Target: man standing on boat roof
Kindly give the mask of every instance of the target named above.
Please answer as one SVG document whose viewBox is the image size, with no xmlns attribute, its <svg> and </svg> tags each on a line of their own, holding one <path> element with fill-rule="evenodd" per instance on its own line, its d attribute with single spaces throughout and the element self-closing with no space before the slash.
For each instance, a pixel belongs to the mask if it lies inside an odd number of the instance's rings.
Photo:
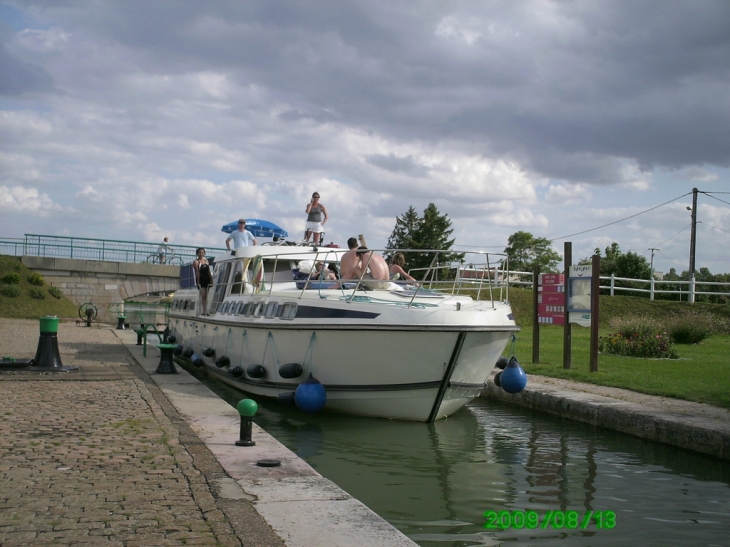
<svg viewBox="0 0 730 547">
<path fill-rule="evenodd" d="M 252 233 L 246 230 L 246 223 L 245 219 L 239 219 L 237 230 L 233 231 L 226 240 L 226 246 L 229 251 L 231 250 L 230 242 L 233 241 L 234 245 L 233 250 L 234 253 L 237 248 L 246 246 L 257 245 L 257 242 Z"/>
</svg>

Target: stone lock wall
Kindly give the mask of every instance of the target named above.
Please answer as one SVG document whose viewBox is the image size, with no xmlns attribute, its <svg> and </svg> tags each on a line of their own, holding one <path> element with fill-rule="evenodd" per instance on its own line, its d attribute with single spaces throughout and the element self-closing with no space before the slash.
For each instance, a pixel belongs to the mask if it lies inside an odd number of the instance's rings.
<svg viewBox="0 0 730 547">
<path fill-rule="evenodd" d="M 42 275 L 49 284 L 62 290 L 65 296 L 78 305 L 90 302 L 98 309 L 98 321 L 112 323 L 117 323 L 116 306 L 111 306 L 114 310 L 110 311 L 110 305 L 117 305 L 132 297 L 155 292 L 173 292 L 180 288 L 180 266 L 112 262 L 29 256 L 23 256 L 22 261 L 25 266 Z"/>
</svg>

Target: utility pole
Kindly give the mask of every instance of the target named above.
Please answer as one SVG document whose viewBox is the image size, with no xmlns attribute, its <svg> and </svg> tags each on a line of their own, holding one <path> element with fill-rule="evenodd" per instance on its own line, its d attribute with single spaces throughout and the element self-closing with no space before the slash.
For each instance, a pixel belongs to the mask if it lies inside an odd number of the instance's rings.
<svg viewBox="0 0 730 547">
<path fill-rule="evenodd" d="M 654 300 L 654 273 L 653 264 L 654 256 L 654 252 L 660 250 L 657 248 L 648 248 L 651 252 L 650 271 L 650 300 Z"/>
<path fill-rule="evenodd" d="M 693 195 L 693 199 L 691 211 L 691 233 L 690 250 L 689 273 L 689 279 L 694 278 L 695 272 L 696 235 L 697 213 L 697 201 L 698 189 L 694 187 L 692 191 Z"/>
<path fill-rule="evenodd" d="M 648 248 L 650 249 L 647 249 L 651 251 L 650 270 L 650 278 L 654 279 L 653 278 L 654 272 L 653 268 L 654 252 L 660 250 L 657 248 Z"/>
</svg>

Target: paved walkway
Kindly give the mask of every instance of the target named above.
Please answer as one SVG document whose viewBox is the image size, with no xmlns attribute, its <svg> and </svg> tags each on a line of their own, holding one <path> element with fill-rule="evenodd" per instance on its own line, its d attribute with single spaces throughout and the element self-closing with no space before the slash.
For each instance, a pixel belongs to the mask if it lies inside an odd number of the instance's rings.
<svg viewBox="0 0 730 547">
<path fill-rule="evenodd" d="M 143 356 L 134 332 L 60 324 L 58 336 L 62 365 L 79 367 L 79 372 L 59 373 L 1 372 L 0 382 L 0 547 L 58 545 L 79 547 L 94 546 L 304 546 L 332 545 L 415 546 L 413 542 L 314 470 L 254 425 L 255 448 L 235 447 L 241 427 L 237 412 L 184 371 L 174 375 L 153 375 L 160 358 L 156 348 L 148 346 L 148 357 Z M 0 356 L 33 358 L 38 342 L 39 322 L 0 320 Z M 282 467 L 271 469 L 255 465 L 262 458 L 280 459 Z"/>
</svg>

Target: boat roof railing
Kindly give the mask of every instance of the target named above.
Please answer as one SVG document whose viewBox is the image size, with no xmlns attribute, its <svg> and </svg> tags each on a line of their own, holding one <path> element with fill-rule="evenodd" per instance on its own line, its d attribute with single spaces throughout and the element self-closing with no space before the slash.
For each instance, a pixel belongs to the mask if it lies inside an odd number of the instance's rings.
<svg viewBox="0 0 730 547">
<path fill-rule="evenodd" d="M 417 279 L 418 283 L 409 283 L 409 307 L 420 294 L 426 296 L 425 292 L 436 290 L 443 294 L 467 294 L 476 300 L 487 299 L 493 301 L 508 300 L 510 279 L 507 254 L 482 251 L 467 251 L 459 254 L 464 258 L 456 261 L 449 260 L 455 252 L 435 249 L 367 249 L 376 253 L 392 255 L 399 252 L 404 254 L 433 255 L 429 266 L 409 269 L 407 273 Z M 216 259 L 216 264 L 242 259 L 247 260 L 247 267 L 254 275 L 253 269 L 257 267 L 257 261 L 273 262 L 273 267 L 264 267 L 263 283 L 268 285 L 262 292 L 271 292 L 275 283 L 284 282 L 281 273 L 293 269 L 291 263 L 311 262 L 310 269 L 318 262 L 337 263 L 348 250 L 339 248 L 300 246 L 254 246 L 239 249 L 234 257 L 230 252 Z M 335 288 L 308 277 L 296 281 L 292 276 L 287 282 L 298 281 L 302 283 L 301 291 L 317 290 L 323 299 L 322 290 L 341 289 L 343 296 L 355 301 L 360 288 L 368 282 L 361 277 Z M 283 270 L 279 264 L 284 261 L 288 263 Z M 449 263 L 439 262 L 445 258 Z M 311 274 L 311 269 L 302 273 Z"/>
</svg>

